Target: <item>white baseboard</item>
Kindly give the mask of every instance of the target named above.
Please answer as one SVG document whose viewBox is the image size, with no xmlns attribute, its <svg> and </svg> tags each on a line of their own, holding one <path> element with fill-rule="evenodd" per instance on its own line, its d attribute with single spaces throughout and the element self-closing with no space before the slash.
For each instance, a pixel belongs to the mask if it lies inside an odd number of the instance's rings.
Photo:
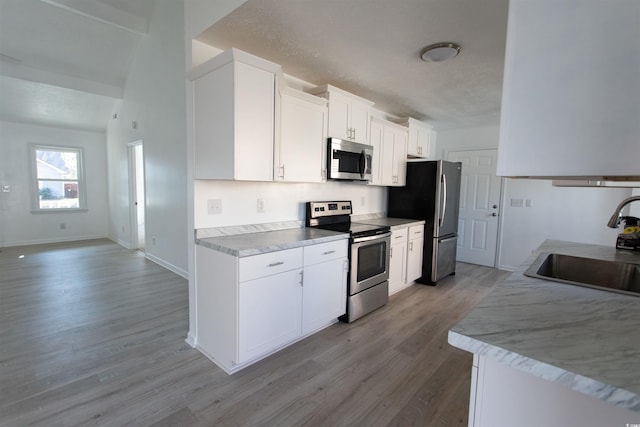
<svg viewBox="0 0 640 427">
<path fill-rule="evenodd" d="M 189 345 L 194 348 L 196 347 L 196 341 L 195 336 L 192 335 L 190 331 L 187 335 L 186 342 Z"/>
<path fill-rule="evenodd" d="M 129 242 L 119 239 L 115 239 L 111 237 L 109 237 L 109 239 L 121 246 L 127 249 L 131 249 Z"/>
<path fill-rule="evenodd" d="M 110 238 L 106 235 L 94 235 L 92 236 L 76 236 L 65 238 L 60 238 L 38 239 L 21 241 L 7 242 L 3 243 L 3 247 L 7 247 L 22 246 L 42 244 L 59 243 L 88 240 Z"/>
<path fill-rule="evenodd" d="M 188 280 L 188 272 L 176 266 L 148 253 L 145 253 L 145 257 L 151 261 L 171 271 Z"/>
<path fill-rule="evenodd" d="M 497 268 L 501 270 L 513 272 L 517 270 L 519 268 L 517 267 L 511 266 L 499 265 Z"/>
</svg>

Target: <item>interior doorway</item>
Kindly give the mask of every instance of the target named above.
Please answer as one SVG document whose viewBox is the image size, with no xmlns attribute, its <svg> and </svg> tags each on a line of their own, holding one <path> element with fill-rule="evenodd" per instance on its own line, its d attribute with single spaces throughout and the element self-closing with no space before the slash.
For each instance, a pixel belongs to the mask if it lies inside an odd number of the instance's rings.
<svg viewBox="0 0 640 427">
<path fill-rule="evenodd" d="M 498 244 L 498 237 L 502 183 L 502 178 L 496 175 L 497 149 L 450 151 L 447 156 L 448 160 L 462 163 L 462 169 L 458 231 L 457 260 L 474 264 L 495 267 Z"/>
<path fill-rule="evenodd" d="M 144 252 L 146 248 L 145 231 L 145 191 L 144 164 L 143 145 L 142 140 L 140 140 L 129 143 L 129 174 L 130 196 L 131 237 L 131 247 Z"/>
</svg>

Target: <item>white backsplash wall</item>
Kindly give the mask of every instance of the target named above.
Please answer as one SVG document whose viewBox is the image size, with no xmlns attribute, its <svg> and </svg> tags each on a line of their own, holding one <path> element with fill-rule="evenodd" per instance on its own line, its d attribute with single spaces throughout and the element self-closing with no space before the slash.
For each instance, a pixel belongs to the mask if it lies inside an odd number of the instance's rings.
<svg viewBox="0 0 640 427">
<path fill-rule="evenodd" d="M 310 201 L 337 200 L 351 200 L 353 204 L 353 211 L 355 215 L 386 212 L 387 192 L 385 187 L 377 187 L 351 183 L 331 181 L 319 184 L 264 182 L 196 180 L 194 187 L 194 225 L 196 229 L 237 225 L 292 221 L 305 221 L 305 202 Z M 207 200 L 221 200 L 221 214 L 208 214 Z M 264 213 L 257 213 L 258 198 L 263 200 Z"/>
</svg>

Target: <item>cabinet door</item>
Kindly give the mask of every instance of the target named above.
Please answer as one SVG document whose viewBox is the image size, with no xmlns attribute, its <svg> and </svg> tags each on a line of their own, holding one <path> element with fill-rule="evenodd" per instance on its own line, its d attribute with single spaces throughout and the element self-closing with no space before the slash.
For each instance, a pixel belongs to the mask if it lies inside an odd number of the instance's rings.
<svg viewBox="0 0 640 427">
<path fill-rule="evenodd" d="M 241 180 L 271 181 L 273 177 L 274 116 L 275 92 L 275 78 L 274 74 L 238 61 L 235 66 L 236 80 L 234 88 L 236 105 L 234 110 L 235 150 L 234 164 L 235 168 L 235 180 Z M 215 97 L 216 93 L 210 95 Z"/>
<path fill-rule="evenodd" d="M 400 236 L 392 234 L 392 238 L 390 248 L 389 282 L 389 293 L 390 295 L 402 289 L 406 281 L 405 279 L 406 273 L 406 253 L 407 245 L 406 234 Z"/>
<path fill-rule="evenodd" d="M 239 363 L 272 351 L 300 336 L 301 330 L 302 269 L 298 269 L 239 283 Z"/>
<path fill-rule="evenodd" d="M 350 104 L 349 119 L 349 123 L 352 130 L 352 140 L 359 143 L 365 144 L 369 144 L 369 136 L 368 132 L 369 130 L 370 110 L 369 106 L 360 103 L 356 101 L 352 101 Z"/>
<path fill-rule="evenodd" d="M 302 313 L 302 333 L 306 334 L 325 326 L 346 312 L 346 287 L 348 268 L 348 258 L 339 258 L 333 260 L 305 267 L 304 271 Z"/>
<path fill-rule="evenodd" d="M 423 158 L 430 158 L 431 156 L 430 149 L 431 151 L 431 129 L 426 127 L 425 128 L 417 127 L 416 132 L 416 144 L 417 156 Z"/>
<path fill-rule="evenodd" d="M 392 174 L 392 186 L 402 186 L 406 185 L 406 167 L 407 145 L 407 132 L 395 129 L 392 131 L 393 139 L 393 151 Z"/>
<path fill-rule="evenodd" d="M 423 247 L 424 240 L 423 236 L 418 238 L 414 238 L 409 240 L 408 246 L 407 263 L 407 273 L 406 280 L 408 284 L 416 280 L 422 276 Z"/>
<path fill-rule="evenodd" d="M 394 154 L 393 131 L 392 129 L 385 126 L 383 130 L 382 156 L 381 163 L 381 184 L 387 186 L 394 186 Z"/>
<path fill-rule="evenodd" d="M 383 138 L 384 133 L 383 128 L 383 124 L 376 120 L 371 120 L 370 129 L 370 145 L 373 146 L 372 169 L 372 178 L 369 183 L 371 185 L 383 185 L 382 178 Z"/>
<path fill-rule="evenodd" d="M 408 228 L 408 245 L 407 249 L 408 253 L 407 258 L 407 275 L 406 279 L 407 283 L 411 283 L 421 277 L 422 273 L 423 252 L 424 236 L 424 225 L 415 225 Z"/>
<path fill-rule="evenodd" d="M 349 102 L 348 98 L 339 95 L 331 94 L 329 105 L 328 136 L 348 140 L 350 140 L 349 109 Z"/>
<path fill-rule="evenodd" d="M 323 182 L 323 165 L 325 141 L 325 129 L 327 108 L 285 93 L 281 100 L 281 116 L 280 139 L 278 149 L 278 162 L 276 166 L 275 179 L 280 181 L 299 182 Z"/>
<path fill-rule="evenodd" d="M 414 157 L 423 158 L 430 158 L 430 151 L 431 129 L 426 126 L 421 126 L 412 122 L 411 122 L 409 126 L 407 150 L 407 154 Z"/>
</svg>

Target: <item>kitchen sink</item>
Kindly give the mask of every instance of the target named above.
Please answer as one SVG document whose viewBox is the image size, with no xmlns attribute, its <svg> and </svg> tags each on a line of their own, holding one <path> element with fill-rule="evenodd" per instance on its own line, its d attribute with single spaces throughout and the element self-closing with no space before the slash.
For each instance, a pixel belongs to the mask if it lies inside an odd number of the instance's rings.
<svg viewBox="0 0 640 427">
<path fill-rule="evenodd" d="M 554 253 L 542 253 L 525 272 L 526 276 L 575 285 L 590 287 L 604 290 L 628 294 L 640 297 L 640 264 L 604 260 L 580 257 Z"/>
</svg>

